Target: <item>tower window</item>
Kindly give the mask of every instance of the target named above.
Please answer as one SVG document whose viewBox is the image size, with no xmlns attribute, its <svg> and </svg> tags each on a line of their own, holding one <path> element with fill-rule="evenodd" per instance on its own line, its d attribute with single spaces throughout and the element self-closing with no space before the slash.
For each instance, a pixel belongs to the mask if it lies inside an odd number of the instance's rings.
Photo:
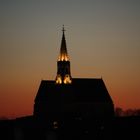
<svg viewBox="0 0 140 140">
<path fill-rule="evenodd" d="M 56 78 L 56 84 L 62 84 L 62 79 L 60 75 L 59 74 Z"/>
<path fill-rule="evenodd" d="M 63 80 L 64 84 L 71 84 L 72 82 L 72 81 L 69 75 L 66 75 L 64 78 L 64 82 Z"/>
<path fill-rule="evenodd" d="M 59 122 L 55 121 L 53 123 L 53 128 L 56 129 L 58 128 L 58 123 Z"/>
<path fill-rule="evenodd" d="M 58 57 L 58 61 L 69 61 L 68 55 L 66 54 L 62 54 L 64 53 L 60 54 L 59 59 Z"/>
</svg>

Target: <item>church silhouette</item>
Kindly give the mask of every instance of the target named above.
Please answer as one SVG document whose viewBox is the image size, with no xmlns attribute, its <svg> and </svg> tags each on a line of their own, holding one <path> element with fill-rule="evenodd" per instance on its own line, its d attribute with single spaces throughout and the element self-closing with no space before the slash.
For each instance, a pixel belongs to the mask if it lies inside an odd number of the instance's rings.
<svg viewBox="0 0 140 140">
<path fill-rule="evenodd" d="M 70 61 L 67 50 L 65 36 L 65 32 L 64 25 L 62 31 L 62 36 L 60 52 L 59 57 L 57 61 L 57 74 L 55 80 L 42 80 L 39 87 L 34 103 L 34 109 L 33 116 L 38 120 L 42 120 L 40 121 L 46 122 L 51 125 L 58 125 L 65 124 L 68 120 L 72 122 L 76 120 L 100 119 L 104 119 L 109 118 L 114 116 L 114 105 L 112 100 L 108 92 L 104 82 L 102 78 L 74 78 L 71 76 L 70 65 Z"/>
</svg>

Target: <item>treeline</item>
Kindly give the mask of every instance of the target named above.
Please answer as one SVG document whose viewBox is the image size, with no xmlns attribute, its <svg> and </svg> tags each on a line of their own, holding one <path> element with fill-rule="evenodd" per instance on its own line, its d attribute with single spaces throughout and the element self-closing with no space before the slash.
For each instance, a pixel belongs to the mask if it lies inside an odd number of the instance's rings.
<svg viewBox="0 0 140 140">
<path fill-rule="evenodd" d="M 118 107 L 116 107 L 115 110 L 115 116 L 140 116 L 140 109 L 131 109 L 123 110 L 122 108 Z"/>
<path fill-rule="evenodd" d="M 115 116 L 140 116 L 140 109 L 130 109 L 124 110 L 120 107 L 116 107 L 115 110 Z M 0 121 L 5 120 L 9 120 L 7 117 L 1 116 L 0 117 Z"/>
</svg>

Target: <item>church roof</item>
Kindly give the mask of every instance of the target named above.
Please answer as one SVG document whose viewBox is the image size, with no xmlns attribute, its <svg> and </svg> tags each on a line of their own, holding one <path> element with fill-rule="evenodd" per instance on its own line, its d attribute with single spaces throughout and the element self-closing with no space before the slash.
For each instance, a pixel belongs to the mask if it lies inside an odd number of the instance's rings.
<svg viewBox="0 0 140 140">
<path fill-rule="evenodd" d="M 46 100 L 51 98 L 49 97 L 54 97 L 54 101 L 56 98 L 57 100 L 62 97 L 63 99 L 66 98 L 72 98 L 78 102 L 112 102 L 112 100 L 110 96 L 102 79 L 98 79 L 92 78 L 93 79 L 83 78 L 73 78 L 72 80 L 72 84 L 60 84 L 62 85 L 55 84 L 55 81 L 47 80 L 42 80 L 35 100 L 36 101 L 41 99 L 45 101 Z"/>
</svg>

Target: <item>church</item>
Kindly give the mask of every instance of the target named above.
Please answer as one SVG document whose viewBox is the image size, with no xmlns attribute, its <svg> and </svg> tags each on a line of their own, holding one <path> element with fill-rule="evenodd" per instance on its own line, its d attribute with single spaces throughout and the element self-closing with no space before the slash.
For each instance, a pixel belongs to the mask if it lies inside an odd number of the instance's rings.
<svg viewBox="0 0 140 140">
<path fill-rule="evenodd" d="M 61 122 L 68 119 L 71 120 L 75 120 L 77 119 L 82 120 L 100 118 L 109 118 L 114 116 L 114 105 L 110 95 L 109 94 L 104 82 L 102 78 L 73 78 L 71 74 L 70 63 L 70 59 L 68 55 L 67 48 L 67 46 L 65 36 L 65 30 L 63 25 L 62 33 L 62 37 L 59 57 L 57 61 L 57 72 L 56 77 L 52 80 L 42 80 L 39 87 L 37 94 L 34 101 L 34 109 L 33 116 L 38 119 L 49 122 L 53 122 L 57 124 L 57 122 Z"/>
</svg>

